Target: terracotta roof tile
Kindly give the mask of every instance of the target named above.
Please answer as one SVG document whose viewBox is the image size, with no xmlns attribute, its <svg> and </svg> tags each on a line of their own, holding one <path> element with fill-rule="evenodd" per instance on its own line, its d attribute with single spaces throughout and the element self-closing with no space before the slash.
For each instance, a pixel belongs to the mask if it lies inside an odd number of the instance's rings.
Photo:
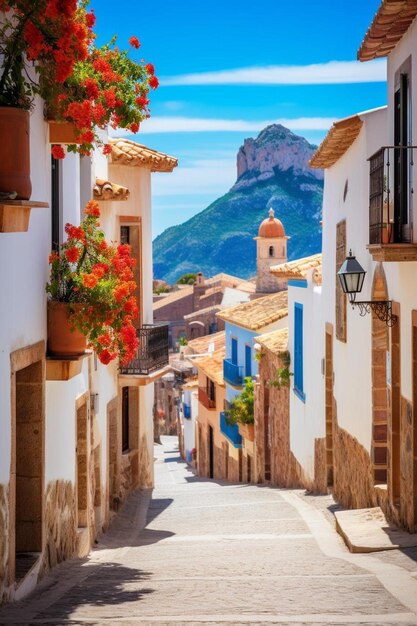
<svg viewBox="0 0 417 626">
<path fill-rule="evenodd" d="M 192 390 L 198 388 L 198 378 L 196 377 L 194 378 L 186 380 L 188 381 L 181 387 L 184 389 L 188 389 Z"/>
<path fill-rule="evenodd" d="M 220 331 L 212 334 L 199 337 L 188 342 L 187 347 L 187 352 L 193 354 L 202 354 L 207 352 L 210 344 L 214 342 L 214 351 L 220 349 L 225 343 L 225 331 Z"/>
<path fill-rule="evenodd" d="M 128 188 L 111 182 L 107 180 L 100 179 L 96 179 L 96 182 L 93 188 L 93 196 L 94 200 L 102 201 L 107 200 L 126 200 L 129 198 L 130 192 Z"/>
<path fill-rule="evenodd" d="M 288 328 L 284 328 L 279 330 L 263 334 L 255 338 L 255 341 L 274 354 L 278 354 L 287 350 L 288 348 Z"/>
<path fill-rule="evenodd" d="M 208 313 L 212 311 L 216 312 L 220 310 L 221 306 L 219 305 L 214 305 L 199 309 L 182 317 L 186 320 L 198 317 L 202 314 Z"/>
<path fill-rule="evenodd" d="M 283 318 L 288 315 L 288 291 L 282 291 L 277 293 L 271 294 L 230 308 L 217 313 L 218 317 L 226 321 L 251 330 L 258 330 Z"/>
<path fill-rule="evenodd" d="M 194 287 L 190 286 L 185 288 L 177 290 L 167 295 L 155 302 L 154 301 L 153 308 L 154 310 L 158 310 L 169 304 L 193 294 L 193 288 Z"/>
<path fill-rule="evenodd" d="M 270 269 L 271 273 L 281 278 L 294 279 L 305 279 L 307 275 L 308 270 L 312 269 L 321 268 L 322 262 L 322 253 L 289 262 L 273 266 Z"/>
<path fill-rule="evenodd" d="M 176 158 L 149 148 L 145 146 L 123 138 L 109 139 L 109 142 L 112 148 L 111 157 L 111 162 L 124 165 L 135 166 L 149 167 L 152 172 L 172 172 L 174 168 L 179 164 Z"/>
<path fill-rule="evenodd" d="M 326 136 L 310 160 L 309 165 L 314 168 L 326 168 L 332 166 L 343 155 L 356 139 L 361 129 L 363 122 L 357 114 L 338 121 L 333 124 Z"/>
<path fill-rule="evenodd" d="M 417 15 L 417 0 L 383 0 L 364 38 L 360 48 L 357 54 L 357 58 L 361 61 L 366 61 L 380 57 L 386 56 L 392 51 L 403 36 L 407 31 Z"/>
<path fill-rule="evenodd" d="M 224 345 L 223 347 L 213 353 L 212 356 L 202 357 L 194 360 L 194 363 L 198 370 L 202 371 L 212 380 L 218 385 L 224 386 L 223 371 L 223 362 L 226 355 L 226 350 Z"/>
</svg>

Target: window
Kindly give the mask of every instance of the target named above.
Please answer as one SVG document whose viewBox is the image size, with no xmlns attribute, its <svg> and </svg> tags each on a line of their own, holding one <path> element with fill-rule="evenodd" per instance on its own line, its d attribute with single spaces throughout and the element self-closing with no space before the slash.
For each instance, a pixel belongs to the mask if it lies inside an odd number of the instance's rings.
<svg viewBox="0 0 417 626">
<path fill-rule="evenodd" d="M 294 391 L 301 400 L 305 401 L 305 397 L 303 385 L 303 305 L 295 302 L 294 309 Z"/>
<path fill-rule="evenodd" d="M 232 337 L 231 342 L 231 360 L 234 365 L 238 365 L 238 345 L 237 338 Z"/>
<path fill-rule="evenodd" d="M 275 247 L 271 246 L 269 248 L 269 257 L 274 257 L 275 255 L 274 248 Z"/>
<path fill-rule="evenodd" d="M 129 387 L 123 387 L 122 390 L 122 452 L 127 452 L 129 449 Z"/>
<path fill-rule="evenodd" d="M 207 378 L 206 383 L 206 392 L 209 400 L 213 402 L 215 402 L 216 398 L 215 391 L 215 383 L 211 379 Z"/>
<path fill-rule="evenodd" d="M 251 377 L 252 375 L 252 369 L 251 364 L 252 366 L 251 360 L 252 362 L 251 348 L 249 345 L 245 345 L 245 377 Z"/>
<path fill-rule="evenodd" d="M 58 252 L 61 238 L 61 223 L 60 180 L 60 161 L 51 156 L 51 235 L 52 239 L 51 244 L 51 249 Z"/>
<path fill-rule="evenodd" d="M 403 147 L 394 149 L 394 242 L 405 242 L 410 240 L 409 207 L 410 209 L 409 184 L 412 151 L 407 149 L 411 142 L 411 123 L 410 88 L 409 74 L 411 62 L 407 61 L 396 74 L 395 79 L 394 108 L 394 145 Z"/>
<path fill-rule="evenodd" d="M 343 220 L 337 224 L 336 231 L 336 257 L 335 280 L 335 307 L 336 335 L 337 339 L 343 342 L 347 342 L 347 306 L 346 297 L 342 289 L 337 273 L 346 258 L 346 220 Z"/>
</svg>

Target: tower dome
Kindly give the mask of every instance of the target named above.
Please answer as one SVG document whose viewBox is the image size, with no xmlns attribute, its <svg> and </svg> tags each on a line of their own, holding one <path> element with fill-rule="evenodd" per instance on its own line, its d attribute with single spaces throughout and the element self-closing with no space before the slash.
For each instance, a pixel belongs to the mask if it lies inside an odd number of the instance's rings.
<svg viewBox="0 0 417 626">
<path fill-rule="evenodd" d="M 269 213 L 269 217 L 262 222 L 259 228 L 258 236 L 264 238 L 285 237 L 285 231 L 282 223 L 279 219 L 274 217 L 274 210 L 270 207 Z"/>
</svg>

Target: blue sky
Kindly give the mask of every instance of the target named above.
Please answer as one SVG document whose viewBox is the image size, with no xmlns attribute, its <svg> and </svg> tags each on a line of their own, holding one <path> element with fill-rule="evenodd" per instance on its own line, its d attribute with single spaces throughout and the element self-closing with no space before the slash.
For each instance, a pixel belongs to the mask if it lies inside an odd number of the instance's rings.
<svg viewBox="0 0 417 626">
<path fill-rule="evenodd" d="M 120 47 L 127 47 L 129 36 L 136 35 L 143 45 L 133 56 L 153 63 L 160 82 L 160 88 L 152 93 L 151 108 L 152 118 L 142 124 L 140 132 L 129 138 L 180 158 L 180 164 L 173 174 L 153 174 L 153 237 L 167 227 L 187 220 L 229 189 L 236 179 L 236 154 L 245 137 L 255 137 L 266 124 L 279 121 L 317 145 L 322 140 L 333 120 L 386 104 L 385 60 L 363 63 L 356 62 L 356 53 L 379 5 L 379 0 L 312 0 L 293 2 L 266 0 L 259 2 L 244 0 L 180 0 L 176 2 L 145 0 L 137 3 L 130 0 L 90 0 L 97 17 L 98 44 L 104 43 L 117 33 Z"/>
</svg>

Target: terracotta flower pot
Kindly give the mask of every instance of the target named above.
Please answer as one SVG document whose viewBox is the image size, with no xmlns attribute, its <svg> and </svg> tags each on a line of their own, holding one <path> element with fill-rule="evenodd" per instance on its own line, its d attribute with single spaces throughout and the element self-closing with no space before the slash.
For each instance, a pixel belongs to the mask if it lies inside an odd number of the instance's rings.
<svg viewBox="0 0 417 626">
<path fill-rule="evenodd" d="M 54 356 L 73 357 L 82 355 L 86 349 L 86 337 L 77 330 L 71 330 L 70 319 L 67 304 L 62 302 L 48 301 L 48 354 Z"/>
<path fill-rule="evenodd" d="M 49 142 L 52 144 L 80 144 L 80 139 L 77 137 L 74 124 L 67 122 L 58 122 L 54 120 L 48 120 L 49 130 Z"/>
<path fill-rule="evenodd" d="M 0 192 L 17 192 L 16 200 L 29 200 L 32 190 L 30 176 L 30 145 L 29 112 L 25 110 L 11 107 L 0 107 Z"/>
</svg>

